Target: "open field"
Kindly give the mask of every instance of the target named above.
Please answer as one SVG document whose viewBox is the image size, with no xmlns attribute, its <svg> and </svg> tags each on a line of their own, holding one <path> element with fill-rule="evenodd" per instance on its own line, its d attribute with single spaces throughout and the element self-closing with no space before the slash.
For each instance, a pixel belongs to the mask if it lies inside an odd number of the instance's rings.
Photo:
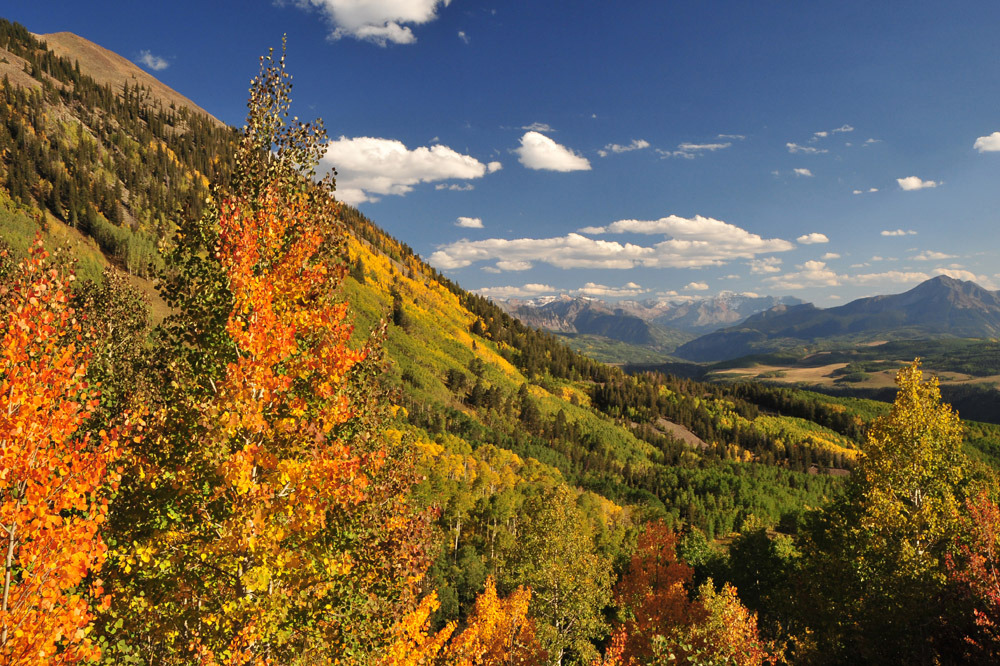
<svg viewBox="0 0 1000 666">
<path fill-rule="evenodd" d="M 843 386 L 866 389 L 878 389 L 894 387 L 895 370 L 888 369 L 863 373 L 865 378 L 845 383 L 843 374 L 837 372 L 847 367 L 847 363 L 840 362 L 817 366 L 803 367 L 792 365 L 762 364 L 744 368 L 732 368 L 709 372 L 706 379 L 758 379 L 794 385 L 799 384 L 830 387 Z M 938 376 L 942 385 L 1000 385 L 1000 375 L 993 375 L 977 377 L 968 374 L 946 370 L 940 371 L 931 366 L 924 366 L 925 371 Z M 898 360 L 898 364 L 901 368 L 908 361 Z"/>
</svg>

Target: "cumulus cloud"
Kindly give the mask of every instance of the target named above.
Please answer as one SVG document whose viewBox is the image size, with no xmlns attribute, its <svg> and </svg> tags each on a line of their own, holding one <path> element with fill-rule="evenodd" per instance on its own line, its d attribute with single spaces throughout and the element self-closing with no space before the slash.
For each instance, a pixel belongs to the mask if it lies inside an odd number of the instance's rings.
<svg viewBox="0 0 1000 666">
<path fill-rule="evenodd" d="M 519 262 L 546 263 L 561 268 L 599 268 L 616 269 L 674 267 L 694 268 L 721 265 L 736 259 L 752 259 L 758 254 L 787 251 L 794 248 L 793 243 L 780 239 L 766 239 L 733 225 L 715 219 L 699 216 L 689 219 L 673 215 L 653 221 L 621 220 L 604 227 L 590 227 L 563 237 L 548 238 L 492 239 L 473 241 L 465 239 L 442 246 L 429 257 L 432 264 L 443 269 L 463 268 L 476 262 L 498 260 L 497 268 L 503 268 L 500 262 Z M 581 234 L 627 233 L 663 235 L 668 239 L 650 246 L 588 238 Z"/>
<path fill-rule="evenodd" d="M 829 241 L 828 237 L 821 233 L 812 232 L 801 236 L 796 239 L 799 244 L 819 244 L 828 243 Z"/>
<path fill-rule="evenodd" d="M 896 179 L 901 189 L 905 191 L 914 191 L 924 189 L 937 187 L 940 183 L 932 180 L 923 180 L 916 176 L 908 176 L 910 177 L 898 178 Z"/>
<path fill-rule="evenodd" d="M 501 260 L 496 263 L 496 268 L 500 271 L 523 271 L 531 269 L 533 265 L 530 261 L 518 260 Z"/>
<path fill-rule="evenodd" d="M 897 237 L 911 235 L 917 235 L 917 231 L 912 230 L 895 229 L 897 230 L 884 230 L 880 232 L 880 235 L 886 237 Z"/>
<path fill-rule="evenodd" d="M 751 274 L 761 274 L 776 273 L 780 272 L 781 259 L 777 257 L 767 257 L 753 260 L 749 263 Z"/>
<path fill-rule="evenodd" d="M 813 177 L 814 175 L 809 168 L 794 168 L 793 171 L 795 175 L 805 177 Z"/>
<path fill-rule="evenodd" d="M 768 283 L 773 289 L 791 290 L 812 287 L 825 287 L 841 285 L 844 277 L 829 269 L 823 261 L 808 261 L 798 267 L 798 271 L 779 276 L 764 278 L 763 282 Z"/>
<path fill-rule="evenodd" d="M 691 282 L 684 287 L 685 290 L 692 291 L 701 291 L 708 290 L 709 288 L 708 284 L 704 282 Z"/>
<path fill-rule="evenodd" d="M 912 257 L 912 259 L 919 261 L 939 261 L 947 259 L 955 258 L 955 255 L 952 255 L 937 251 L 927 250 Z"/>
<path fill-rule="evenodd" d="M 513 151 L 519 155 L 519 160 L 525 167 L 535 170 L 546 170 L 564 172 L 587 170 L 591 169 L 590 161 L 567 148 L 557 143 L 548 137 L 536 131 L 528 131 L 520 138 L 521 146 Z"/>
<path fill-rule="evenodd" d="M 458 31 L 458 36 L 461 41 L 466 44 L 470 44 L 470 39 L 467 34 L 463 31 Z"/>
<path fill-rule="evenodd" d="M 409 25 L 421 25 L 436 19 L 439 7 L 447 7 L 451 0 L 380 0 L 365 2 L 357 0 L 293 0 L 299 7 L 311 7 L 319 10 L 334 28 L 330 36 L 333 40 L 348 36 L 385 46 L 387 43 L 406 44 L 416 43 L 416 39 Z"/>
<path fill-rule="evenodd" d="M 869 138 L 861 145 L 865 146 L 869 146 L 875 144 L 880 143 L 883 141 L 881 139 Z"/>
<path fill-rule="evenodd" d="M 968 281 L 972 281 L 988 289 L 996 289 L 996 285 L 990 277 L 986 275 L 977 275 L 970 271 L 966 270 L 942 267 L 934 270 L 934 275 L 945 275 L 954 279 Z"/>
<path fill-rule="evenodd" d="M 821 258 L 824 260 L 829 260 L 842 258 L 840 254 L 832 252 L 826 252 Z"/>
<path fill-rule="evenodd" d="M 461 216 L 457 218 L 455 225 L 459 227 L 466 228 L 482 229 L 484 226 L 481 218 Z"/>
<path fill-rule="evenodd" d="M 142 50 L 138 59 L 139 63 L 154 71 L 162 71 L 169 67 L 169 62 L 164 58 L 154 55 L 148 50 Z"/>
<path fill-rule="evenodd" d="M 793 154 L 799 153 L 808 154 L 818 154 L 827 153 L 828 149 L 821 149 L 810 146 L 803 146 L 789 141 L 786 145 L 789 152 Z"/>
<path fill-rule="evenodd" d="M 609 298 L 622 298 L 638 296 L 649 291 L 634 282 L 629 282 L 621 287 L 613 287 L 591 282 L 587 282 L 583 287 L 570 291 L 569 294 L 583 296 Z"/>
<path fill-rule="evenodd" d="M 411 150 L 398 140 L 368 137 L 349 138 L 342 136 L 337 140 L 329 142 L 322 164 L 338 171 L 337 186 L 338 198 L 347 203 L 354 204 L 379 200 L 374 195 L 403 195 L 412 191 L 416 184 L 453 179 L 477 179 L 491 171 L 489 167 L 473 157 L 461 154 L 446 146 L 438 144 L 428 147 L 419 147 Z"/>
<path fill-rule="evenodd" d="M 476 188 L 471 183 L 459 184 L 452 184 L 440 183 L 435 186 L 435 190 L 462 191 L 471 191 Z"/>
<path fill-rule="evenodd" d="M 995 152 L 1000 151 L 1000 131 L 996 131 L 989 135 L 978 137 L 973 145 L 974 149 L 981 153 L 988 152 Z"/>
<path fill-rule="evenodd" d="M 604 147 L 604 149 L 599 150 L 598 153 L 601 157 L 605 157 L 611 153 L 619 154 L 648 148 L 650 145 L 648 141 L 641 139 L 633 139 L 630 143 L 625 145 L 615 144 L 609 144 Z"/>
</svg>

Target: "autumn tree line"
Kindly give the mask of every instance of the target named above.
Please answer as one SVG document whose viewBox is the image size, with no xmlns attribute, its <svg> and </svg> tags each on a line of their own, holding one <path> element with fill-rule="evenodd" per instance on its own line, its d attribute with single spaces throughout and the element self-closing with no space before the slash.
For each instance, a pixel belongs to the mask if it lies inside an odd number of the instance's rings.
<svg viewBox="0 0 1000 666">
<path fill-rule="evenodd" d="M 313 174 L 326 138 L 321 126 L 290 119 L 285 60 L 268 57 L 251 89 L 250 112 L 225 181 L 199 215 L 182 216 L 159 275 L 160 292 L 174 314 L 151 328 L 142 299 L 118 276 L 78 287 L 68 258 L 36 241 L 22 260 L 0 251 L 0 315 L 4 320 L 0 388 L 0 549 L 3 559 L 0 658 L 2 664 L 546 664 L 991 663 L 997 657 L 997 489 L 994 469 L 965 458 L 960 421 L 916 364 L 899 371 L 897 402 L 865 431 L 863 452 L 838 493 L 831 477 L 725 457 L 746 448 L 718 444 L 715 457 L 695 455 L 652 431 L 642 440 L 655 467 L 610 446 L 610 428 L 691 412 L 691 428 L 720 428 L 698 411 L 707 390 L 659 378 L 627 378 L 505 320 L 479 297 L 465 296 L 480 340 L 496 344 L 532 378 L 571 377 L 589 382 L 606 430 L 585 430 L 565 413 L 548 415 L 527 384 L 512 395 L 454 373 L 442 378 L 466 405 L 503 425 L 487 430 L 456 409 L 442 422 L 385 384 L 384 329 L 406 323 L 405 303 L 358 345 L 339 288 L 351 268 L 344 254 L 344 209 L 332 198 L 333 182 Z M 724 550 L 699 527 L 696 500 L 732 503 L 735 496 L 817 483 L 816 504 L 781 524 L 746 511 L 717 532 L 736 535 Z"/>
</svg>

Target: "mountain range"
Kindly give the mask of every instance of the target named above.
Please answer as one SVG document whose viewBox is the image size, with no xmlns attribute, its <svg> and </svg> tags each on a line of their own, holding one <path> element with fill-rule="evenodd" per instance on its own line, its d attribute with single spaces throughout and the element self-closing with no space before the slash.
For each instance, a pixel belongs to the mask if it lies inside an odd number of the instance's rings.
<svg viewBox="0 0 1000 666">
<path fill-rule="evenodd" d="M 707 362 L 731 359 L 751 354 L 769 352 L 810 344 L 858 343 L 891 340 L 950 337 L 965 338 L 990 338 L 1000 335 L 1000 292 L 987 290 L 971 281 L 963 281 L 942 275 L 928 280 L 901 294 L 866 297 L 834 308 L 822 309 L 812 304 L 781 305 L 754 315 L 737 325 L 720 329 L 681 345 L 673 353 L 690 361 Z"/>
<path fill-rule="evenodd" d="M 529 326 L 567 336 L 572 340 L 576 336 L 596 337 L 666 353 L 704 333 L 710 332 L 776 306 L 801 304 L 802 300 L 792 297 L 778 297 L 722 292 L 717 296 L 687 301 L 674 301 L 662 299 L 625 300 L 612 303 L 594 298 L 563 296 L 527 300 L 511 299 L 496 301 L 504 310 Z"/>
</svg>

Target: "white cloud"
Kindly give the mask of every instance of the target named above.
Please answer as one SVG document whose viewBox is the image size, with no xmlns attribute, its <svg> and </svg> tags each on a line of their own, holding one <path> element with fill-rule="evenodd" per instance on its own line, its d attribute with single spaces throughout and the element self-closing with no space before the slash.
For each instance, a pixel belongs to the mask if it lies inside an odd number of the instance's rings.
<svg viewBox="0 0 1000 666">
<path fill-rule="evenodd" d="M 937 268 L 933 271 L 935 275 L 945 275 L 954 279 L 975 282 L 981 286 L 990 289 L 996 289 L 996 284 L 986 275 L 977 275 L 970 271 L 950 268 Z"/>
<path fill-rule="evenodd" d="M 485 287 L 475 290 L 475 292 L 486 297 L 501 298 L 528 298 L 555 293 L 559 291 L 554 287 L 546 284 L 529 283 L 519 287 L 515 286 Z"/>
<path fill-rule="evenodd" d="M 635 282 L 629 282 L 621 287 L 614 287 L 588 282 L 582 287 L 569 293 L 576 295 L 595 297 L 616 298 L 633 297 L 648 292 Z"/>
<path fill-rule="evenodd" d="M 810 169 L 806 168 L 796 168 L 792 171 L 798 176 L 809 177 L 813 177 L 813 174 Z"/>
<path fill-rule="evenodd" d="M 687 159 L 693 159 L 702 154 L 722 150 L 732 146 L 732 142 L 727 142 L 720 143 L 710 143 L 698 144 L 686 142 L 678 145 L 677 150 L 672 151 L 668 150 L 656 150 L 664 158 L 671 157 L 681 157 Z"/>
<path fill-rule="evenodd" d="M 457 227 L 480 229 L 484 228 L 481 218 L 460 216 L 455 223 Z"/>
<path fill-rule="evenodd" d="M 828 131 L 816 131 L 818 132 L 814 132 L 814 137 L 819 138 L 825 138 L 830 135 Z"/>
<path fill-rule="evenodd" d="M 895 237 L 911 235 L 917 235 L 917 232 L 913 230 L 907 230 L 897 229 L 895 230 L 884 230 L 880 232 L 880 235 L 886 237 Z"/>
<path fill-rule="evenodd" d="M 461 184 L 450 184 L 440 183 L 435 186 L 435 190 L 462 191 L 471 191 L 476 188 L 471 183 Z"/>
<path fill-rule="evenodd" d="M 820 149 L 809 146 L 803 146 L 789 141 L 786 145 L 788 152 L 794 154 L 798 153 L 811 154 L 818 154 L 827 153 L 828 149 Z"/>
<path fill-rule="evenodd" d="M 443 269 L 462 268 L 481 261 L 489 261 L 546 263 L 561 268 L 589 268 L 628 269 L 636 267 L 682 267 L 693 268 L 722 265 L 736 259 L 752 259 L 758 254 L 786 251 L 794 248 L 793 244 L 781 239 L 766 239 L 735 226 L 715 219 L 696 216 L 690 220 L 676 215 L 653 221 L 621 220 L 605 227 L 590 227 L 580 231 L 591 234 L 616 233 L 660 234 L 670 238 L 650 246 L 593 239 L 577 233 L 555 238 L 490 239 L 475 241 L 465 239 L 442 246 L 429 257 L 432 264 Z"/>
<path fill-rule="evenodd" d="M 746 139 L 746 135 L 736 134 L 719 134 L 716 138 L 725 140 L 726 139 L 739 140 L 741 141 Z"/>
<path fill-rule="evenodd" d="M 414 186 L 422 182 L 431 182 L 452 179 L 478 179 L 489 171 L 488 166 L 471 156 L 461 154 L 441 144 L 411 150 L 398 140 L 368 137 L 349 138 L 342 136 L 338 140 L 330 142 L 322 162 L 326 167 L 337 169 L 337 198 L 350 204 L 354 204 L 378 200 L 371 195 L 403 195 L 413 190 Z"/>
<path fill-rule="evenodd" d="M 807 245 L 810 244 L 819 244 L 828 243 L 829 241 L 828 237 L 821 233 L 814 232 L 800 236 L 796 239 L 798 243 Z"/>
<path fill-rule="evenodd" d="M 618 154 L 647 148 L 651 145 L 646 140 L 640 139 L 633 139 L 628 145 L 613 144 L 609 144 L 604 147 L 604 149 L 598 151 L 598 154 L 602 157 L 606 157 L 609 153 L 614 153 Z"/>
<path fill-rule="evenodd" d="M 520 271 L 529 270 L 534 266 L 530 261 L 520 260 L 501 260 L 496 263 L 496 268 L 500 271 Z"/>
<path fill-rule="evenodd" d="M 721 276 L 716 279 L 722 280 L 740 279 L 740 275 L 736 274 L 730 274 L 722 276 Z"/>
<path fill-rule="evenodd" d="M 995 152 L 1000 151 L 1000 131 L 996 131 L 989 135 L 978 137 L 974 144 L 973 148 L 981 153 L 988 152 Z"/>
<path fill-rule="evenodd" d="M 453 269 L 468 266 L 475 262 L 498 259 L 497 269 L 520 266 L 519 262 L 544 262 L 562 268 L 606 268 L 630 269 L 653 255 L 654 249 L 628 244 L 590 239 L 578 234 L 571 233 L 564 237 L 537 239 L 529 238 L 511 239 L 461 240 L 442 246 L 429 257 L 431 264 L 443 269 Z"/>
<path fill-rule="evenodd" d="M 467 34 L 463 31 L 458 31 L 458 36 L 461 41 L 466 44 L 470 44 L 470 39 Z"/>
<path fill-rule="evenodd" d="M 922 261 L 939 261 L 947 259 L 955 258 L 955 255 L 951 255 L 941 252 L 928 250 L 912 257 L 913 260 Z"/>
<path fill-rule="evenodd" d="M 880 143 L 883 141 L 881 139 L 869 138 L 861 145 L 865 146 L 869 146 L 875 144 Z"/>
<path fill-rule="evenodd" d="M 555 132 L 556 130 L 546 123 L 534 122 L 528 125 L 520 127 L 520 129 L 528 131 L 543 132 Z"/>
<path fill-rule="evenodd" d="M 701 291 L 708 290 L 709 288 L 708 284 L 704 282 L 691 282 L 684 287 L 685 290 L 692 291 Z"/>
<path fill-rule="evenodd" d="M 940 183 L 932 180 L 925 181 L 916 176 L 908 176 L 910 177 L 898 178 L 896 179 L 901 189 L 905 191 L 914 191 L 924 189 L 937 187 Z"/>
<path fill-rule="evenodd" d="M 498 161 L 490 161 L 487 165 L 487 173 L 495 173 L 503 168 L 502 163 Z"/>
<path fill-rule="evenodd" d="M 824 260 L 829 260 L 842 258 L 840 254 L 831 252 L 826 252 L 821 258 Z"/>
<path fill-rule="evenodd" d="M 853 276 L 849 281 L 859 284 L 884 283 L 906 283 L 911 284 L 921 282 L 927 280 L 930 276 L 922 272 L 886 271 L 887 272 L 862 274 Z"/>
<path fill-rule="evenodd" d="M 451 0 L 294 0 L 296 5 L 317 8 L 335 28 L 329 37 L 336 39 L 348 36 L 361 40 L 366 40 L 384 46 L 388 43 L 409 44 L 417 42 L 409 25 L 419 25 L 435 20 L 439 6 L 447 7 Z"/>
<path fill-rule="evenodd" d="M 766 257 L 764 258 L 752 260 L 749 265 L 751 270 L 751 274 L 756 274 L 777 273 L 781 270 L 779 266 L 782 264 L 782 260 L 777 257 Z"/>
<path fill-rule="evenodd" d="M 513 151 L 519 155 L 519 160 L 525 167 L 536 170 L 546 170 L 564 172 L 590 170 L 591 166 L 588 160 L 537 131 L 528 131 L 521 138 L 521 147 Z"/>
<path fill-rule="evenodd" d="M 150 69 L 156 71 L 162 71 L 169 67 L 169 62 L 164 58 L 154 55 L 148 50 L 141 50 L 138 62 Z"/>
<path fill-rule="evenodd" d="M 854 131 L 854 127 L 847 124 L 845 124 L 840 127 L 832 130 L 833 133 L 845 133 Z"/>
<path fill-rule="evenodd" d="M 788 290 L 801 289 L 809 287 L 823 287 L 836 286 L 842 284 L 843 277 L 826 267 L 825 263 L 821 261 L 808 261 L 798 267 L 798 271 L 779 276 L 764 278 L 763 282 L 768 283 L 772 288 Z"/>
</svg>

